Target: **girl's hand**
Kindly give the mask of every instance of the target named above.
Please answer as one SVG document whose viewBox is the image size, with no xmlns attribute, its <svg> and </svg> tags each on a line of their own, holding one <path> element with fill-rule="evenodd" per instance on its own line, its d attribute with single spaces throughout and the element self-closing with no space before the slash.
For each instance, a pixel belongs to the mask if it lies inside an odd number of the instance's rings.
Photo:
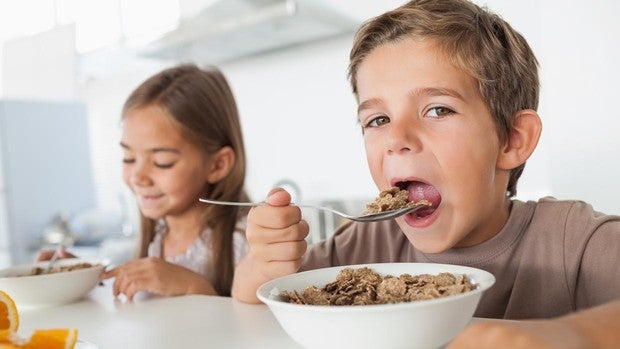
<svg viewBox="0 0 620 349">
<path fill-rule="evenodd" d="M 36 262 L 39 262 L 46 261 L 50 260 L 55 250 L 42 250 L 37 253 L 36 259 L 35 257 Z M 76 258 L 76 256 L 69 252 L 64 249 L 60 249 L 59 252 L 59 258 Z"/>
<path fill-rule="evenodd" d="M 153 257 L 148 257 L 128 262 L 109 271 L 103 272 L 102 279 L 115 278 L 113 289 L 114 296 L 118 296 L 123 293 L 130 301 L 140 291 L 146 291 L 163 296 L 172 296 L 188 294 L 209 294 L 213 295 L 217 294 L 210 282 L 203 276 L 196 273 L 186 268 L 167 262 L 161 258 Z"/>
</svg>

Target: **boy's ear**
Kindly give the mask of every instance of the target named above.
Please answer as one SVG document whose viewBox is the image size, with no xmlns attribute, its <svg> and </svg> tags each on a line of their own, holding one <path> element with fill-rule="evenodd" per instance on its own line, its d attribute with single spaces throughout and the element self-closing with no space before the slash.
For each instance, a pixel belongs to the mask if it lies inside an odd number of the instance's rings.
<svg viewBox="0 0 620 349">
<path fill-rule="evenodd" d="M 533 152 L 536 147 L 539 140 L 542 128 L 542 124 L 539 116 L 536 111 L 529 109 L 518 111 L 515 117 L 511 131 L 506 142 L 503 146 L 499 155 L 497 166 L 502 169 L 509 170 L 513 169 L 526 162 Z"/>
<path fill-rule="evenodd" d="M 233 150 L 230 146 L 225 146 L 212 155 L 208 162 L 209 170 L 207 177 L 207 181 L 211 184 L 215 183 L 219 181 L 228 175 L 233 166 L 235 162 L 235 154 Z"/>
</svg>

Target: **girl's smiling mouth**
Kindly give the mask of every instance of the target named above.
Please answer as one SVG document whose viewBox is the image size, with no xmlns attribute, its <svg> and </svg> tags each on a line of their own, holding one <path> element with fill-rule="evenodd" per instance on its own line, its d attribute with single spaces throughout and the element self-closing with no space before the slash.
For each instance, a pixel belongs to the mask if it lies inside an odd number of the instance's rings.
<svg viewBox="0 0 620 349">
<path fill-rule="evenodd" d="M 164 196 L 161 194 L 158 195 L 138 195 L 139 202 L 143 205 L 151 205 L 157 202 Z"/>
</svg>

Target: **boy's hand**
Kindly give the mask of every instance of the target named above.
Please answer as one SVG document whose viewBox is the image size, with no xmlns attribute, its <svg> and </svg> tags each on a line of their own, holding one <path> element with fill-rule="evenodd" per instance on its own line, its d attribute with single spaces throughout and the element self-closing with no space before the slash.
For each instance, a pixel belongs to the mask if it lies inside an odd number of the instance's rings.
<svg viewBox="0 0 620 349">
<path fill-rule="evenodd" d="M 478 349 L 493 348 L 525 348 L 529 349 L 546 348 L 560 348 L 564 349 L 579 348 L 617 348 L 620 341 L 620 300 L 616 300 L 598 306 L 552 319 L 524 321 L 480 321 L 469 326 L 453 340 L 447 349 L 457 349 L 474 348 Z"/>
<path fill-rule="evenodd" d="M 307 247 L 306 237 L 309 231 L 308 223 L 301 219 L 300 207 L 290 206 L 291 198 L 289 193 L 279 187 L 270 192 L 266 200 L 266 204 L 251 209 L 248 215 L 248 222 L 246 237 L 250 246 L 250 251 L 240 262 L 235 271 L 235 279 L 233 285 L 233 297 L 245 302 L 258 302 L 255 293 L 261 284 L 274 278 L 297 272 L 301 265 L 301 258 L 305 252 Z"/>
<path fill-rule="evenodd" d="M 467 349 L 471 348 L 482 349 L 500 348 L 523 349 L 552 349 L 591 348 L 596 347 L 580 334 L 573 326 L 559 319 L 550 319 L 546 320 L 520 321 L 480 321 L 469 326 L 462 332 L 448 345 L 446 349 Z"/>
<path fill-rule="evenodd" d="M 309 230 L 307 223 L 301 219 L 301 212 L 298 207 L 289 205 L 291 200 L 290 194 L 282 189 L 273 189 L 266 200 L 266 205 L 255 207 L 248 214 L 248 226 L 246 234 L 250 247 L 250 251 L 261 274 L 270 279 L 297 272 L 301 265 L 301 257 L 305 253 L 307 246 L 305 239 Z"/>
</svg>

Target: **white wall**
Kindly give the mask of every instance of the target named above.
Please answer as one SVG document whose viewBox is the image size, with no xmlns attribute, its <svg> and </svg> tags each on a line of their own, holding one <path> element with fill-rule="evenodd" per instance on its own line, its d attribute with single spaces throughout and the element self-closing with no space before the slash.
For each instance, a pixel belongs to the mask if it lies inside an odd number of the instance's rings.
<svg viewBox="0 0 620 349">
<path fill-rule="evenodd" d="M 528 39 L 540 61 L 542 89 L 540 111 L 544 125 L 541 143 L 527 166 L 519 188 L 519 198 L 528 199 L 550 194 L 560 198 L 580 198 L 592 203 L 597 209 L 612 213 L 620 213 L 616 203 L 620 193 L 616 178 L 620 178 L 620 165 L 616 159 L 620 150 L 620 138 L 616 134 L 620 127 L 620 113 L 614 105 L 619 91 L 620 71 L 616 63 L 620 61 L 620 24 L 613 15 L 620 12 L 620 3 L 611 1 L 541 1 L 479 0 L 499 13 Z M 346 78 L 346 68 L 351 39 L 347 37 L 304 47 L 233 62 L 221 66 L 231 82 L 239 105 L 249 158 L 248 188 L 253 199 L 261 199 L 276 181 L 285 178 L 293 179 L 301 186 L 303 198 L 310 200 L 339 197 L 347 198 L 374 197 L 376 190 L 367 172 L 359 128 L 356 122 L 355 103 Z M 80 92 L 87 101 L 94 125 L 93 150 L 118 146 L 118 133 L 112 129 L 103 134 L 99 131 L 103 126 L 116 127 L 120 108 L 128 92 L 140 81 L 165 65 L 152 64 L 138 67 L 130 74 L 89 79 L 82 87 Z M 349 13 L 361 21 L 398 5 L 404 1 L 332 0 L 330 4 Z M 120 152 L 117 158 L 102 158 L 97 165 L 108 172 L 102 183 L 111 184 L 100 189 L 101 205 L 109 204 L 113 186 L 120 186 Z"/>
<path fill-rule="evenodd" d="M 254 198 L 261 199 L 277 180 L 286 178 L 294 180 L 301 186 L 303 198 L 310 199 L 374 197 L 376 191 L 367 170 L 360 129 L 357 124 L 356 105 L 350 90 L 346 76 L 348 45 L 351 39 L 347 38 L 333 40 L 282 53 L 274 54 L 229 65 L 223 67 L 230 80 L 240 107 L 248 153 L 250 173 L 248 179 L 248 185 Z"/>
<path fill-rule="evenodd" d="M 20 99 L 67 100 L 74 100 L 76 90 L 76 57 L 74 49 L 75 45 L 75 29 L 73 25 L 67 25 L 37 34 L 5 42 L 1 52 L 2 56 L 0 80 L 2 87 L 1 96 L 5 98 Z"/>
<path fill-rule="evenodd" d="M 544 46 L 538 47 L 542 67 L 543 90 L 541 112 L 546 122 L 546 143 L 549 149 L 549 162 L 554 193 L 563 197 L 583 198 L 605 211 L 620 213 L 620 208 L 618 204 L 620 169 L 619 155 L 620 151 L 620 113 L 617 109 L 620 75 L 620 22 L 616 19 L 620 9 L 620 2 L 599 0 L 590 2 L 570 1 L 568 5 L 554 6 L 545 3 L 542 11 L 568 20 L 558 20 L 551 26 L 545 26 L 542 35 Z"/>
</svg>

